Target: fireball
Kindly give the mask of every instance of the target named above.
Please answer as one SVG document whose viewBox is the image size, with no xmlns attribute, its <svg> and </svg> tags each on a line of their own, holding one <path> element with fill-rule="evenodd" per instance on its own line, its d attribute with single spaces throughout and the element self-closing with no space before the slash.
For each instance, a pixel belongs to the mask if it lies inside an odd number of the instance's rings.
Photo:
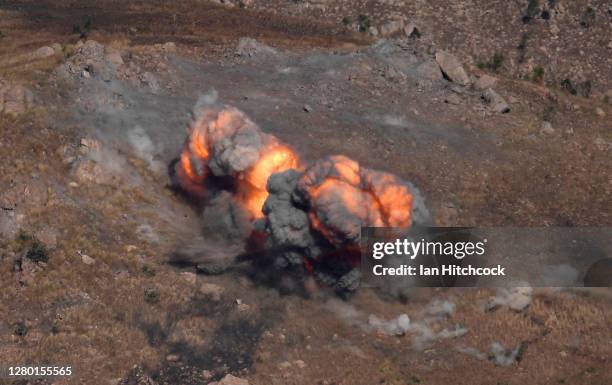
<svg viewBox="0 0 612 385">
<path fill-rule="evenodd" d="M 258 160 L 252 168 L 246 171 L 244 175 L 244 181 L 247 186 L 242 187 L 242 195 L 246 205 L 251 215 L 255 218 L 259 218 L 263 217 L 262 208 L 268 196 L 267 187 L 267 183 L 270 176 L 275 173 L 285 171 L 289 169 L 299 169 L 299 159 L 296 153 L 286 145 L 274 142 L 263 149 Z"/>
</svg>

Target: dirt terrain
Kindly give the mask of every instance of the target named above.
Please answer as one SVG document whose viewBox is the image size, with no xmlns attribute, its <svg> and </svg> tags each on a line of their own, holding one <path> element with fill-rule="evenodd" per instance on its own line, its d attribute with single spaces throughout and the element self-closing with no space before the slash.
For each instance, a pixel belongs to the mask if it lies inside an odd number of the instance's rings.
<svg viewBox="0 0 612 385">
<path fill-rule="evenodd" d="M 0 383 L 109 384 L 209 384 L 231 374 L 255 384 L 595 384 L 612 382 L 611 289 L 536 289 L 522 294 L 528 305 L 488 307 L 492 297 L 506 297 L 503 289 L 413 289 L 398 298 L 366 287 L 345 299 L 314 283 L 306 297 L 261 281 L 249 263 L 238 263 L 221 275 L 196 274 L 196 269 L 168 264 L 169 256 L 181 246 L 197 242 L 226 254 L 240 247 L 225 240 L 203 238 L 202 227 L 220 221 L 169 187 L 168 166 L 180 154 L 193 105 L 216 92 L 220 102 L 238 107 L 266 132 L 274 134 L 308 162 L 333 154 L 346 154 L 366 167 L 391 172 L 413 183 L 423 195 L 433 225 L 450 226 L 612 226 L 612 84 L 612 9 L 606 2 L 528 1 L 245 1 L 0 1 L 0 89 L 7 89 L 0 100 L 0 326 L 0 366 L 23 364 L 74 365 L 73 377 Z M 467 84 L 440 69 L 439 51 L 452 52 L 467 75 Z M 407 332 L 393 332 L 404 313 L 416 327 Z"/>
</svg>

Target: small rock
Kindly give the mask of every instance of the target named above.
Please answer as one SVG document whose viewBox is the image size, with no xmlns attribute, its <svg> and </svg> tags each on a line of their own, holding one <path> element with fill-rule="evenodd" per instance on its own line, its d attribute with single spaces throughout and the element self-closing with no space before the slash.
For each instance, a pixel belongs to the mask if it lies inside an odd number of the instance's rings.
<svg viewBox="0 0 612 385">
<path fill-rule="evenodd" d="M 474 84 L 474 88 L 477 90 L 485 90 L 485 89 L 494 87 L 497 82 L 498 79 L 492 76 L 485 74 L 484 73 Z"/>
<path fill-rule="evenodd" d="M 417 67 L 417 71 L 421 78 L 426 80 L 437 81 L 443 79 L 443 76 L 439 66 L 434 61 L 428 60 L 421 64 Z"/>
<path fill-rule="evenodd" d="M 461 104 L 461 99 L 457 94 L 453 93 L 451 93 L 445 97 L 444 102 L 450 104 L 454 105 L 458 105 Z"/>
<path fill-rule="evenodd" d="M 195 273 L 191 272 L 182 272 L 181 275 L 189 284 L 194 285 L 196 284 L 197 280 L 197 276 Z"/>
<path fill-rule="evenodd" d="M 116 67 L 121 67 L 124 63 L 122 56 L 117 52 L 112 52 L 107 54 L 105 58 L 107 62 Z"/>
<path fill-rule="evenodd" d="M 303 110 L 306 112 L 311 112 L 312 110 L 312 108 L 307 104 L 303 106 Z"/>
<path fill-rule="evenodd" d="M 404 32 L 408 38 L 419 38 L 421 35 L 421 33 L 414 23 L 410 23 L 404 27 Z"/>
<path fill-rule="evenodd" d="M 496 92 L 493 89 L 489 88 L 483 92 L 482 96 L 483 100 L 487 103 L 492 110 L 499 113 L 508 113 L 510 110 L 510 108 L 506 101 Z"/>
<path fill-rule="evenodd" d="M 280 369 L 287 369 L 291 367 L 292 365 L 289 361 L 285 361 L 283 362 L 278 365 Z"/>
<path fill-rule="evenodd" d="M 166 356 L 166 361 L 171 362 L 178 362 L 180 358 L 178 355 L 174 354 L 170 354 Z"/>
<path fill-rule="evenodd" d="M 95 260 L 89 256 L 79 251 L 77 252 L 81 257 L 81 259 L 83 263 L 87 265 L 91 265 L 95 263 Z"/>
<path fill-rule="evenodd" d="M 175 52 L 177 48 L 175 43 L 173 42 L 167 42 L 162 45 L 162 49 L 166 52 Z"/>
<path fill-rule="evenodd" d="M 368 32 L 371 36 L 376 37 L 379 35 L 379 32 L 377 28 L 373 26 L 371 26 L 370 28 L 369 26 Z"/>
<path fill-rule="evenodd" d="M 278 52 L 273 48 L 261 43 L 256 40 L 252 38 L 241 38 L 238 43 L 236 50 L 236 55 L 241 56 L 247 56 L 251 57 L 256 56 L 260 54 L 275 54 Z"/>
<path fill-rule="evenodd" d="M 452 81 L 456 83 L 464 86 L 470 84 L 470 79 L 463 67 L 455 56 L 445 51 L 438 51 L 435 56 L 435 59 L 444 74 Z"/>
<path fill-rule="evenodd" d="M 55 55 L 55 50 L 51 47 L 47 46 L 43 46 L 35 51 L 32 56 L 37 59 L 42 59 L 50 57 L 54 55 Z"/>
<path fill-rule="evenodd" d="M 230 374 L 227 374 L 226 376 L 221 379 L 218 383 L 218 385 L 249 385 L 249 383 L 247 380 L 236 377 Z"/>
<path fill-rule="evenodd" d="M 540 133 L 548 135 L 554 134 L 555 131 L 550 122 L 546 121 L 544 121 L 541 126 Z"/>
<path fill-rule="evenodd" d="M 302 369 L 306 367 L 306 365 L 304 361 L 300 360 L 295 360 L 294 363 L 298 368 Z"/>
<path fill-rule="evenodd" d="M 527 307 L 531 303 L 533 290 L 531 287 L 519 287 L 512 289 L 508 297 L 508 302 L 507 304 L 510 309 L 517 311 L 521 311 Z"/>
<path fill-rule="evenodd" d="M 602 108 L 598 107 L 597 107 L 595 111 L 597 115 L 597 116 L 602 117 L 602 118 L 606 116 L 606 115 Z"/>
<path fill-rule="evenodd" d="M 55 52 L 56 53 L 61 53 L 63 50 L 62 46 L 58 43 L 53 43 L 51 46 Z"/>
<path fill-rule="evenodd" d="M 389 37 L 394 35 L 400 32 L 404 29 L 405 23 L 404 25 L 404 20 L 400 19 L 396 19 L 398 20 L 393 20 L 381 26 L 380 27 L 380 35 L 384 37 Z"/>
<path fill-rule="evenodd" d="M 201 294 L 207 297 L 216 302 L 221 301 L 222 297 L 224 291 L 222 287 L 218 285 L 211 283 L 202 283 L 199 290 Z"/>
</svg>

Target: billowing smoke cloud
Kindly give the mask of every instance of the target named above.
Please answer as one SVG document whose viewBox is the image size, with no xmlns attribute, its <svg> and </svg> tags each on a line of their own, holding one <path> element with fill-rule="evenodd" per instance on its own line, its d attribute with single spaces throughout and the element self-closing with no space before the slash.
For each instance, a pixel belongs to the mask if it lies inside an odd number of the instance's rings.
<svg viewBox="0 0 612 385">
<path fill-rule="evenodd" d="M 425 221 L 428 215 L 421 196 L 413 185 L 394 175 L 361 167 L 356 161 L 340 155 L 326 157 L 304 168 L 295 152 L 272 135 L 265 133 L 241 111 L 234 107 L 218 104 L 215 92 L 198 100 L 188 131 L 188 136 L 174 171 L 174 183 L 181 189 L 205 204 L 204 220 L 210 219 L 221 232 L 236 238 L 247 238 L 256 234 L 264 241 L 258 246 L 270 251 L 267 256 L 275 269 L 290 268 L 309 271 L 321 282 L 340 292 L 351 292 L 359 286 L 360 272 L 358 268 L 361 226 L 409 228 L 415 221 Z"/>
</svg>

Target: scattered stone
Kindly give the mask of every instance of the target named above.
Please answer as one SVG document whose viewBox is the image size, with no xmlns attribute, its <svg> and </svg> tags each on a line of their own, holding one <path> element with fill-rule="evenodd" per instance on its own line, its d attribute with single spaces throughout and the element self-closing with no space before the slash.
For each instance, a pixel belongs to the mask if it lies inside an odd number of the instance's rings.
<svg viewBox="0 0 612 385">
<path fill-rule="evenodd" d="M 82 262 L 87 265 L 91 265 L 95 263 L 95 260 L 91 257 L 86 254 L 82 253 L 80 250 L 76 252 L 81 258 Z"/>
<path fill-rule="evenodd" d="M 554 134 L 555 131 L 550 122 L 546 121 L 544 121 L 541 126 L 540 133 L 543 134 L 549 135 Z"/>
<path fill-rule="evenodd" d="M 249 385 L 249 383 L 247 380 L 236 377 L 230 374 L 228 374 L 220 380 L 217 384 L 218 385 Z"/>
<path fill-rule="evenodd" d="M 304 369 L 306 367 L 306 363 L 302 360 L 295 360 L 294 363 L 299 369 Z"/>
<path fill-rule="evenodd" d="M 223 273 L 228 270 L 232 265 L 228 263 L 221 262 L 219 263 L 210 263 L 200 264 L 196 265 L 196 270 L 200 273 L 207 275 L 218 275 Z"/>
<path fill-rule="evenodd" d="M 117 52 L 112 52 L 107 54 L 105 58 L 107 62 L 115 66 L 115 67 L 119 67 L 123 65 L 124 63 L 122 56 Z"/>
<path fill-rule="evenodd" d="M 481 91 L 490 88 L 494 87 L 496 84 L 498 79 L 495 77 L 485 74 L 484 73 L 474 84 L 474 88 Z"/>
<path fill-rule="evenodd" d="M 597 116 L 602 117 L 602 118 L 606 116 L 606 115 L 602 108 L 598 107 L 597 107 L 595 111 L 597 115 Z"/>
<path fill-rule="evenodd" d="M 380 27 L 380 35 L 383 37 L 389 37 L 397 34 L 403 30 L 405 25 L 404 20 L 400 19 L 396 19 L 389 22 L 381 26 Z"/>
<path fill-rule="evenodd" d="M 177 362 L 181 359 L 180 358 L 178 355 L 174 354 L 170 354 L 166 356 L 166 361 L 171 362 Z"/>
<path fill-rule="evenodd" d="M 417 71 L 421 78 L 426 79 L 424 80 L 438 81 L 443 79 L 443 75 L 439 66 L 434 61 L 428 60 L 421 64 L 417 67 Z"/>
<path fill-rule="evenodd" d="M 211 299 L 216 302 L 221 301 L 222 297 L 224 291 L 222 287 L 218 285 L 211 283 L 202 283 L 199 290 L 201 294 Z"/>
<path fill-rule="evenodd" d="M 501 306 L 506 306 L 515 311 L 521 311 L 530 305 L 532 299 L 533 289 L 529 286 L 524 286 L 509 288 L 500 288 L 497 295 L 495 297 L 491 297 L 486 307 L 487 310 L 493 310 Z"/>
<path fill-rule="evenodd" d="M 444 102 L 448 104 L 457 105 L 461 104 L 461 99 L 458 95 L 454 93 L 451 93 L 444 98 Z"/>
<path fill-rule="evenodd" d="M 463 67 L 455 56 L 445 51 L 438 51 L 435 56 L 435 59 L 443 73 L 452 81 L 458 84 L 465 86 L 470 84 L 470 79 Z"/>
<path fill-rule="evenodd" d="M 169 53 L 176 52 L 177 47 L 175 43 L 173 42 L 167 42 L 162 45 L 162 49 L 166 52 L 171 52 Z"/>
<path fill-rule="evenodd" d="M 35 51 L 32 56 L 37 59 L 42 59 L 50 57 L 55 55 L 56 51 L 51 47 L 47 46 L 43 46 Z"/>
<path fill-rule="evenodd" d="M 484 91 L 482 95 L 482 99 L 486 102 L 493 111 L 500 113 L 506 113 L 510 112 L 510 108 L 507 102 L 496 92 L 491 88 L 489 88 Z"/>
<path fill-rule="evenodd" d="M 379 32 L 377 28 L 373 26 L 371 26 L 370 28 L 369 26 L 368 32 L 371 36 L 376 37 L 379 35 Z"/>
<path fill-rule="evenodd" d="M 522 350 L 522 346 L 520 343 L 515 349 L 506 349 L 504 346 L 497 342 L 493 342 L 490 347 L 491 355 L 491 359 L 496 365 L 501 366 L 510 366 L 516 362 L 519 358 Z"/>
<path fill-rule="evenodd" d="M 276 54 L 277 52 L 275 49 L 259 42 L 255 39 L 246 37 L 240 39 L 237 46 L 236 51 L 236 56 L 245 56 L 252 57 L 256 56 L 260 54 Z"/>
<path fill-rule="evenodd" d="M 23 86 L 17 84 L 5 83 L 0 80 L 0 113 L 4 113 L 9 115 L 16 116 L 22 114 L 33 105 L 33 95 L 31 91 Z"/>
<path fill-rule="evenodd" d="M 312 111 L 312 107 L 307 104 L 306 103 L 303 107 L 303 110 L 306 112 L 310 112 Z"/>
<path fill-rule="evenodd" d="M 410 23 L 404 27 L 404 32 L 408 38 L 419 38 L 421 35 L 421 33 L 414 23 Z"/>
<path fill-rule="evenodd" d="M 278 365 L 280 369 L 287 369 L 291 367 L 292 365 L 289 361 L 285 361 L 283 362 Z"/>
<path fill-rule="evenodd" d="M 202 379 L 206 380 L 210 380 L 213 377 L 214 373 L 212 371 L 208 370 L 203 370 L 201 374 Z"/>
<path fill-rule="evenodd" d="M 195 285 L 197 281 L 197 276 L 195 273 L 191 272 L 182 272 L 181 275 L 190 285 Z"/>
</svg>

